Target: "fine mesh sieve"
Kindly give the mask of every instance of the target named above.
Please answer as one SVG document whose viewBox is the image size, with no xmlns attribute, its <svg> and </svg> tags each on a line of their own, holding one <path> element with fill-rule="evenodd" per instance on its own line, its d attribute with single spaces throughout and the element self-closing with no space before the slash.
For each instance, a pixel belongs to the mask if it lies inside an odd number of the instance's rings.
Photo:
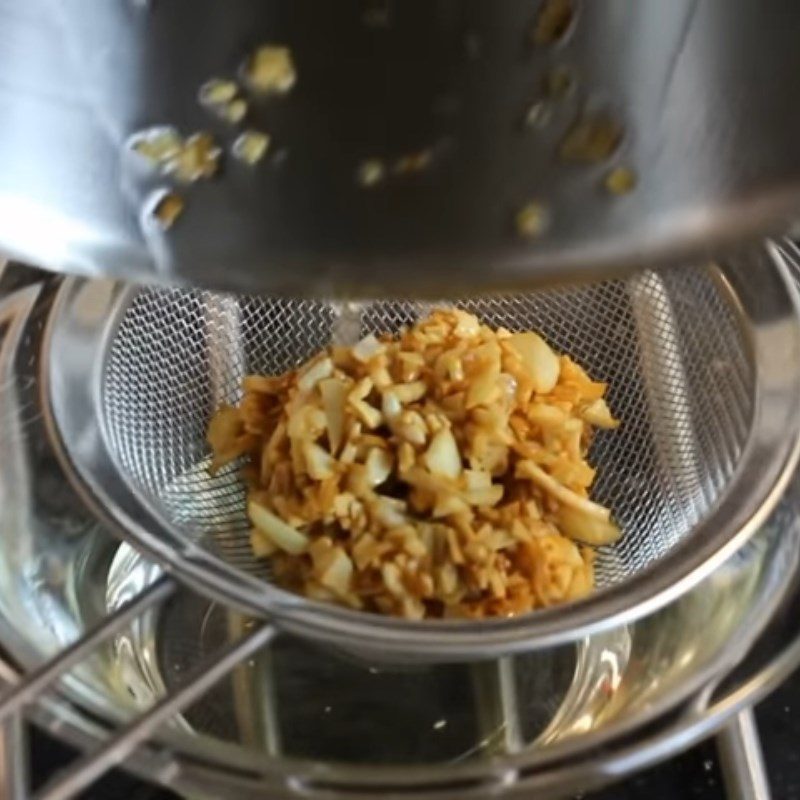
<svg viewBox="0 0 800 800">
<path fill-rule="evenodd" d="M 297 365 L 334 339 L 351 341 L 370 332 L 395 332 L 437 304 L 387 300 L 355 305 L 320 301 L 228 296 L 197 290 L 103 286 L 111 317 L 90 336 L 75 311 L 98 291 L 98 283 L 75 281 L 63 292 L 51 330 L 52 366 L 63 391 L 53 393 L 54 414 L 70 458 L 98 497 L 134 538 L 202 584 L 253 611 L 272 613 L 306 634 L 369 647 L 374 640 L 398 651 L 432 649 L 449 655 L 520 646 L 579 634 L 582 627 L 642 612 L 695 582 L 738 542 L 770 504 L 796 448 L 800 350 L 794 304 L 785 274 L 774 253 L 761 257 L 767 279 L 758 281 L 759 297 L 748 289 L 752 271 L 749 264 L 639 273 L 629 278 L 542 292 L 472 299 L 457 303 L 493 326 L 536 330 L 609 386 L 608 401 L 622 427 L 599 434 L 589 455 L 599 474 L 592 496 L 611 508 L 625 533 L 619 543 L 599 549 L 595 574 L 600 592 L 583 602 L 509 621 L 409 623 L 313 603 L 270 586 L 267 566 L 251 556 L 242 485 L 235 464 L 212 478 L 205 435 L 209 418 L 220 403 L 238 401 L 243 374 L 275 374 Z M 95 366 L 93 375 L 78 379 L 68 364 L 82 359 Z M 94 416 L 95 432 L 88 443 L 75 433 Z M 87 395 L 80 413 L 70 392 Z M 82 330 L 83 354 L 76 351 L 76 326 Z"/>
<path fill-rule="evenodd" d="M 650 272 L 631 281 L 612 281 L 591 288 L 467 302 L 462 304 L 492 326 L 540 330 L 556 348 L 573 356 L 597 378 L 609 383 L 611 408 L 624 423 L 616 433 L 601 432 L 590 457 L 600 467 L 595 496 L 612 509 L 626 533 L 620 544 L 601 549 L 596 574 L 600 585 L 614 584 L 651 563 L 678 542 L 713 504 L 738 462 L 752 417 L 755 379 L 744 336 L 728 301 L 710 272 L 673 274 L 665 280 Z M 220 403 L 238 403 L 244 374 L 277 374 L 299 364 L 329 343 L 337 328 L 337 307 L 327 303 L 253 298 L 241 301 L 196 291 L 145 289 L 134 297 L 113 340 L 103 386 L 106 431 L 123 473 L 187 536 L 198 536 L 234 566 L 259 574 L 265 567 L 251 555 L 242 484 L 234 466 L 212 479 L 205 436 L 208 419 Z M 380 302 L 363 306 L 357 334 L 392 332 L 426 314 L 428 309 L 414 303 Z M 680 323 L 689 299 L 718 322 L 708 331 Z M 711 377 L 709 369 L 720 369 L 718 393 L 701 390 Z"/>
</svg>

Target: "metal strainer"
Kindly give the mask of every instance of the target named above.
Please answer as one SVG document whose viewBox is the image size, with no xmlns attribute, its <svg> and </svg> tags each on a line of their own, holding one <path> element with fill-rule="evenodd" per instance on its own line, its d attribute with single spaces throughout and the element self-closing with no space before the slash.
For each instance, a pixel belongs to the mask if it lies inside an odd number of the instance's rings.
<svg viewBox="0 0 800 800">
<path fill-rule="evenodd" d="M 291 595 L 270 584 L 267 568 L 251 556 L 242 485 L 233 467 L 211 478 L 205 434 L 209 418 L 220 402 L 237 402 L 243 374 L 278 373 L 301 362 L 332 340 L 395 330 L 429 311 L 429 304 L 386 300 L 361 304 L 221 295 L 197 290 L 134 288 L 98 281 L 68 280 L 56 304 L 48 333 L 50 403 L 67 458 L 92 497 L 136 544 L 205 589 L 254 613 L 267 614 L 294 631 L 351 649 L 414 658 L 459 658 L 543 646 L 645 614 L 691 587 L 740 545 L 772 506 L 796 458 L 800 399 L 800 328 L 793 290 L 777 249 L 767 248 L 717 265 L 658 272 L 642 271 L 632 277 L 561 290 L 459 301 L 492 326 L 539 330 L 559 350 L 576 358 L 593 376 L 609 383 L 609 405 L 622 423 L 620 430 L 599 435 L 590 456 L 599 473 L 594 496 L 612 509 L 625 534 L 618 544 L 599 549 L 596 570 L 599 591 L 585 601 L 512 619 L 472 622 L 396 620 L 333 607 Z"/>
</svg>

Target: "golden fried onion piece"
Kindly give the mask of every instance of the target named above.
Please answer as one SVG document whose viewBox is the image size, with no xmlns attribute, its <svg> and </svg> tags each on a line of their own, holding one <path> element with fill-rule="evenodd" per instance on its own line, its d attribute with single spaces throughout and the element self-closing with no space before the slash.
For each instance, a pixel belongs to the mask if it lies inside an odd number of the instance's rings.
<svg viewBox="0 0 800 800">
<path fill-rule="evenodd" d="M 277 376 L 246 376 L 240 406 L 219 408 L 208 429 L 214 470 L 247 455 L 248 509 L 254 555 L 269 558 L 279 584 L 315 599 L 408 618 L 511 616 L 584 596 L 593 589 L 593 550 L 589 547 L 611 543 L 621 535 L 608 510 L 587 497 L 596 473 L 585 458 L 595 428 L 613 429 L 618 425 L 604 401 L 605 385 L 591 380 L 570 357 L 557 355 L 537 333 L 493 330 L 462 310 L 439 310 L 395 338 L 368 336 L 353 347 L 332 346 L 296 370 Z"/>
</svg>

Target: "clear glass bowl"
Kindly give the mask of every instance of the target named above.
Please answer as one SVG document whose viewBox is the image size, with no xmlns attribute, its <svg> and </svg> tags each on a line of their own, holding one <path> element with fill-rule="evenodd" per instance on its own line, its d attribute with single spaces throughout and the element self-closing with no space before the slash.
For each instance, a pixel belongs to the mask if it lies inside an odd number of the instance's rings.
<svg viewBox="0 0 800 800">
<path fill-rule="evenodd" d="M 574 642 L 507 657 L 436 665 L 401 665 L 372 661 L 283 634 L 170 725 L 157 738 L 164 748 L 137 752 L 130 767 L 185 791 L 217 797 L 336 796 L 484 797 L 487 792 L 521 794 L 536 789 L 543 798 L 605 780 L 687 743 L 765 686 L 734 683 L 715 707 L 713 690 L 741 660 L 759 653 L 758 639 L 797 582 L 800 525 L 797 518 L 799 483 L 793 479 L 780 502 L 750 541 L 687 594 L 633 623 L 618 625 Z M 155 578 L 160 569 L 115 536 L 72 488 L 42 411 L 41 341 L 58 278 L 14 267 L 0 272 L 0 291 L 7 322 L 0 341 L 0 524 L 6 538 L 0 552 L 0 642 L 14 662 L 26 667 L 41 663 Z M 64 680 L 59 697 L 44 698 L 35 712 L 42 722 L 80 745 L 89 746 L 181 682 L 189 667 L 252 624 L 243 614 L 187 589 L 138 621 Z M 783 668 L 796 654 L 786 651 Z"/>
</svg>

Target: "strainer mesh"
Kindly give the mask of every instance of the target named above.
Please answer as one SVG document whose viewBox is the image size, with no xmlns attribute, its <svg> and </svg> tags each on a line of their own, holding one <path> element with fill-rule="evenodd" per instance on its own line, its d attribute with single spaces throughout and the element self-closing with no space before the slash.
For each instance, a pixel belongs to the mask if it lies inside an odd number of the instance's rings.
<svg viewBox="0 0 800 800">
<path fill-rule="evenodd" d="M 482 298 L 459 303 L 493 326 L 539 330 L 558 350 L 570 354 L 596 378 L 609 383 L 608 402 L 623 426 L 598 436 L 590 456 L 599 473 L 593 496 L 612 508 L 625 533 L 620 543 L 600 551 L 596 570 L 598 585 L 614 584 L 652 563 L 686 536 L 711 507 L 733 474 L 747 437 L 754 404 L 754 373 L 746 326 L 720 273 L 714 267 L 653 273 L 564 290 Z M 248 372 L 273 374 L 294 367 L 337 336 L 394 331 L 428 311 L 430 304 L 384 300 L 355 308 L 325 302 L 254 297 L 234 298 L 204 291 L 141 288 L 126 306 L 112 339 L 103 375 L 104 433 L 124 478 L 167 523 L 239 568 L 258 575 L 265 569 L 250 555 L 242 489 L 233 467 L 211 479 L 204 433 L 210 416 L 221 402 L 237 402 L 241 377 Z"/>
</svg>

